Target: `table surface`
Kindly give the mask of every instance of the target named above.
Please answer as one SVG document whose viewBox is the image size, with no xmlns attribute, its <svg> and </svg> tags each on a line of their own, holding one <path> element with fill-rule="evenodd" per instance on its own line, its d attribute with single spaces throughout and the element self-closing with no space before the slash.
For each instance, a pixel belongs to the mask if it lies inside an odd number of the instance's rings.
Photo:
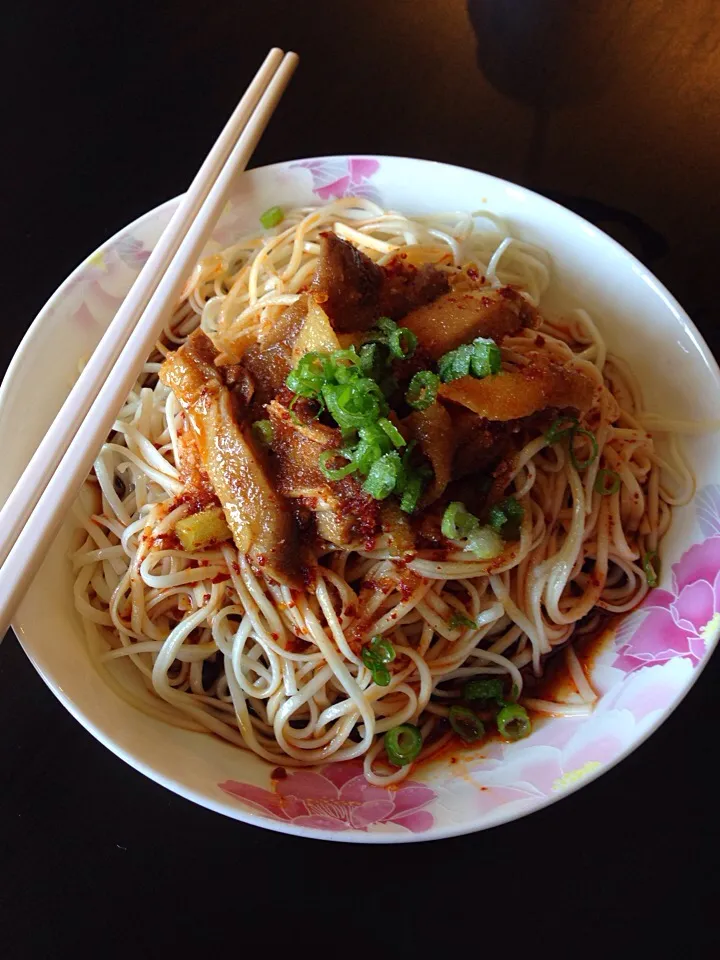
<svg viewBox="0 0 720 960">
<path fill-rule="evenodd" d="M 717 354 L 720 350 L 716 310 L 720 205 L 720 4 L 715 0 L 366 0 L 361 5 L 338 0 L 191 3 L 185 0 L 107 4 L 37 0 L 3 12 L 3 156 L 6 173 L 2 238 L 2 369 L 43 303 L 75 265 L 122 225 L 184 189 L 269 44 L 297 49 L 302 65 L 253 160 L 253 165 L 327 153 L 362 152 L 426 157 L 490 172 L 551 196 L 602 226 L 645 261 L 686 307 Z M 237 945 L 315 944 L 344 946 L 349 931 L 380 951 L 444 936 L 444 913 L 420 914 L 425 902 L 461 911 L 494 893 L 491 916 L 471 938 L 481 948 L 494 931 L 509 948 L 520 931 L 501 922 L 514 919 L 549 945 L 605 935 L 628 945 L 656 928 L 668 948 L 710 935 L 709 908 L 718 846 L 715 797 L 709 786 L 717 753 L 714 715 L 720 660 L 716 657 L 678 710 L 642 748 L 591 786 L 536 815 L 485 833 L 456 840 L 392 848 L 361 848 L 299 840 L 223 819 L 160 788 L 112 756 L 66 713 L 32 669 L 13 636 L 0 647 L 0 913 L 6 957 L 63 957 L 103 933 L 103 951 L 149 953 L 170 944 L 206 946 L 230 930 Z"/>
</svg>

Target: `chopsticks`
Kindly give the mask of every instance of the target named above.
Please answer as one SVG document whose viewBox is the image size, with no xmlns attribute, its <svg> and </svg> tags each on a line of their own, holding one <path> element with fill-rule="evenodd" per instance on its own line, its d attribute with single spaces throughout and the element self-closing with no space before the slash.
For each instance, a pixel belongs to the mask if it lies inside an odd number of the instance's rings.
<svg viewBox="0 0 720 960">
<path fill-rule="evenodd" d="M 139 375 L 162 330 L 173 313 L 184 284 L 207 241 L 223 207 L 234 176 L 246 166 L 297 65 L 298 55 L 272 48 L 198 172 L 170 222 L 0 513 L 0 640 L 9 625 L 10 617 L 25 593 L 92 466 L 95 456 L 112 428 L 116 416 Z"/>
</svg>

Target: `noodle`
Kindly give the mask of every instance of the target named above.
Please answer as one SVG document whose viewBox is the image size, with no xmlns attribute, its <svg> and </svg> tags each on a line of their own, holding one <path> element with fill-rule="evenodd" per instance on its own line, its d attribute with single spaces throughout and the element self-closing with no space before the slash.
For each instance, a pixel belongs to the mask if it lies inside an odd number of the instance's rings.
<svg viewBox="0 0 720 960">
<path fill-rule="evenodd" d="M 158 380 L 159 361 L 200 323 L 221 351 L 219 361 L 232 362 L 298 297 L 318 265 L 320 231 L 331 228 L 381 265 L 402 248 L 415 263 L 472 264 L 493 286 L 514 283 L 537 305 L 550 281 L 550 262 L 545 252 L 512 238 L 502 220 L 485 211 L 408 218 L 363 199 L 347 198 L 323 206 L 290 211 L 274 235 L 246 238 L 198 263 L 186 286 L 180 307 L 119 415 L 75 509 L 80 538 L 73 554 L 75 605 L 84 622 L 92 656 L 114 690 L 139 709 L 188 729 L 209 731 L 271 762 L 299 766 L 363 757 L 368 781 L 382 785 L 399 782 L 411 768 L 385 765 L 382 733 L 406 722 L 418 725 L 425 741 L 419 760 L 441 748 L 449 740 L 446 718 L 463 679 L 486 676 L 508 679 L 521 703 L 538 712 L 573 716 L 588 713 L 596 696 L 568 639 L 597 624 L 598 612 L 626 612 L 642 601 L 648 589 L 643 557 L 655 550 L 670 521 L 671 506 L 689 501 L 695 484 L 672 434 L 698 432 L 699 424 L 664 420 L 643 410 L 639 387 L 626 364 L 609 354 L 597 326 L 584 309 L 562 319 L 544 318 L 540 331 L 546 356 L 575 363 L 615 399 L 595 409 L 598 457 L 582 475 L 562 445 L 549 445 L 544 435 L 530 440 L 516 455 L 505 487 L 525 508 L 518 541 L 508 543 L 500 561 L 482 561 L 458 548 L 439 560 L 431 550 L 418 549 L 403 566 L 393 563 L 393 546 L 385 536 L 342 549 L 330 544 L 320 558 L 315 588 L 299 594 L 254 568 L 232 542 L 193 553 L 164 545 L 163 537 L 188 513 L 188 505 L 174 500 L 185 488 L 179 470 L 185 416 L 171 391 Z M 522 695 L 529 674 L 541 675 L 544 659 L 562 646 L 576 691 L 569 702 L 555 702 Z M 381 633 L 393 642 L 396 663 L 387 686 L 377 684 L 352 640 L 360 630 L 364 642 Z M 523 331 L 502 343 L 503 363 L 522 367 L 537 347 L 534 331 Z M 619 477 L 618 488 L 602 496 L 595 488 L 601 463 Z M 671 435 L 661 457 L 649 431 Z M 471 630 L 453 625 L 453 612 L 473 621 Z M 370 593 L 362 584 L 383 584 Z"/>
</svg>

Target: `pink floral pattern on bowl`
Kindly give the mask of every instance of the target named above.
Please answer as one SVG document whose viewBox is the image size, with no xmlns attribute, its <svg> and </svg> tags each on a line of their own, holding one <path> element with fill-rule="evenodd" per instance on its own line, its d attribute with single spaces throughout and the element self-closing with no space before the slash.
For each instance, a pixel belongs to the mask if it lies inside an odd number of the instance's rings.
<svg viewBox="0 0 720 960">
<path fill-rule="evenodd" d="M 362 762 L 349 761 L 328 765 L 318 770 L 287 771 L 284 777 L 274 781 L 274 793 L 247 783 L 230 780 L 218 785 L 223 791 L 270 817 L 300 826 L 336 832 L 351 829 L 365 831 L 381 824 L 389 824 L 417 833 L 428 830 L 434 823 L 434 816 L 424 808 L 437 797 L 435 791 L 423 784 L 408 780 L 397 787 L 376 787 L 365 781 Z"/>
<path fill-rule="evenodd" d="M 380 169 L 380 163 L 373 158 L 361 157 L 359 158 L 325 158 L 302 161 L 292 165 L 291 169 L 305 169 L 311 173 L 313 193 L 323 202 L 346 197 L 355 196 L 362 197 L 380 203 L 381 199 L 378 192 L 369 180 Z"/>
<path fill-rule="evenodd" d="M 618 656 L 613 665 L 627 673 L 640 668 L 664 663 L 676 657 L 688 658 L 695 667 L 714 644 L 720 634 L 720 487 L 712 485 L 705 488 L 697 494 L 695 505 L 699 527 L 708 538 L 689 548 L 672 568 L 672 588 L 668 590 L 659 588 L 650 592 L 641 607 L 622 622 L 616 633 Z"/>
</svg>

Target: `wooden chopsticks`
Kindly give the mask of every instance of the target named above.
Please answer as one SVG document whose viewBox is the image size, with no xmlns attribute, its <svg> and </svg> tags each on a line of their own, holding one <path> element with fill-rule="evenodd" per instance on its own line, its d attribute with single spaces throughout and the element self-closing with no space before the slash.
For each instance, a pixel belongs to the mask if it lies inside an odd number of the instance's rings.
<svg viewBox="0 0 720 960">
<path fill-rule="evenodd" d="M 105 438 L 162 330 L 174 310 L 188 274 L 199 257 L 222 210 L 234 176 L 246 166 L 297 65 L 298 55 L 272 48 L 198 172 L 162 236 L 0 513 L 0 640 L 7 629 L 12 614 L 40 566 L 46 552 L 79 491 Z"/>
</svg>

